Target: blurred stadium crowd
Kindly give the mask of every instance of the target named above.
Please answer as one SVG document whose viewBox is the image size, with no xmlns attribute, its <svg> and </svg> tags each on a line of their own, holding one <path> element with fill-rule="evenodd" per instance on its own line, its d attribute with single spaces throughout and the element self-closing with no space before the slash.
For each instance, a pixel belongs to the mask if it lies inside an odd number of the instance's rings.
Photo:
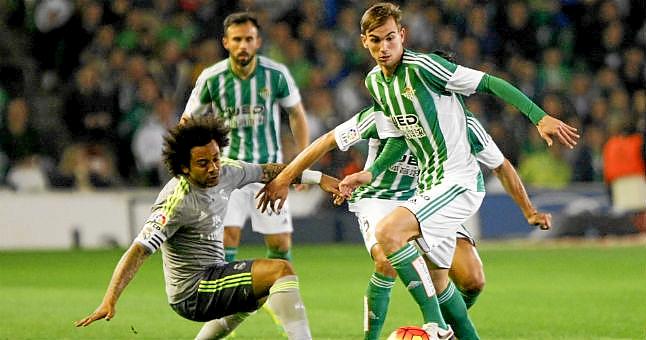
<svg viewBox="0 0 646 340">
<path fill-rule="evenodd" d="M 253 10 L 259 15 L 264 40 L 261 53 L 287 65 L 300 87 L 313 140 L 371 102 L 362 82 L 373 62 L 358 40 L 361 13 L 373 2 L 354 0 L 262 0 L 220 1 L 192 0 L 26 0 L 0 0 L 0 185 L 22 190 L 73 188 L 87 189 L 126 186 L 158 186 L 168 176 L 161 162 L 162 136 L 166 128 L 175 125 L 197 77 L 204 68 L 227 56 L 220 42 L 223 18 L 235 10 Z M 530 187 L 562 187 L 574 182 L 603 181 L 604 169 L 614 165 L 604 164 L 603 147 L 613 136 L 636 136 L 642 153 L 646 126 L 646 2 L 642 0 L 559 0 L 497 1 L 459 0 L 432 1 L 408 0 L 399 2 L 404 12 L 408 48 L 430 52 L 437 49 L 453 52 L 458 63 L 502 77 L 521 89 L 550 114 L 578 127 L 583 135 L 582 142 L 573 151 L 557 146 L 547 148 L 527 119 L 514 109 L 486 96 L 471 96 L 466 104 L 479 118 Z M 322 161 L 323 167 L 339 176 L 359 170 L 365 158 L 361 149 L 346 154 L 334 153 Z M 285 138 L 287 159 L 294 155 L 290 135 Z M 617 156 L 612 162 L 626 161 Z"/>
</svg>

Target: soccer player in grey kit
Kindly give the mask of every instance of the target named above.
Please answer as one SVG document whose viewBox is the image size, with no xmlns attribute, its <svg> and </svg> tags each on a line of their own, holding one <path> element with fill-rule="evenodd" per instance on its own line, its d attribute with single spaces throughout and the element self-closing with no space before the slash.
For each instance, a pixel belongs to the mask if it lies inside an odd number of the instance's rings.
<svg viewBox="0 0 646 340">
<path fill-rule="evenodd" d="M 76 326 L 86 326 L 97 320 L 113 318 L 118 298 L 145 260 L 158 249 L 162 248 L 166 291 L 171 308 L 185 319 L 206 322 L 198 334 L 197 339 L 222 338 L 228 334 L 246 317 L 266 302 L 275 312 L 290 339 L 311 339 L 305 308 L 300 296 L 298 280 L 290 263 L 280 259 L 260 259 L 230 262 L 224 262 L 223 235 L 223 217 L 226 213 L 228 199 L 233 190 L 253 182 L 269 183 L 285 166 L 281 164 L 253 164 L 221 157 L 220 149 L 228 144 L 227 129 L 218 118 L 190 118 L 183 124 L 171 129 L 166 137 L 163 153 L 166 164 L 174 176 L 161 191 L 152 208 L 152 212 L 141 231 L 117 265 L 102 302 L 95 311 L 83 319 L 76 322 Z M 307 183 L 318 183 L 323 190 L 338 194 L 338 179 L 313 171 L 302 176 Z"/>
</svg>

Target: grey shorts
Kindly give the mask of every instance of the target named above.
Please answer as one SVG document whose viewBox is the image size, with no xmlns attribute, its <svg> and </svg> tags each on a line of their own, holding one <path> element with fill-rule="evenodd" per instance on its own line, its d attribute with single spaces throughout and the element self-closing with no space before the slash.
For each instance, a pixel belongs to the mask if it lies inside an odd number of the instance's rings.
<svg viewBox="0 0 646 340">
<path fill-rule="evenodd" d="M 170 305 L 173 310 L 186 319 L 204 322 L 240 312 L 249 312 L 258 309 L 258 302 L 253 292 L 251 275 L 252 259 L 221 264 L 208 268 L 201 279 L 197 290 L 187 299 L 178 303 Z"/>
</svg>

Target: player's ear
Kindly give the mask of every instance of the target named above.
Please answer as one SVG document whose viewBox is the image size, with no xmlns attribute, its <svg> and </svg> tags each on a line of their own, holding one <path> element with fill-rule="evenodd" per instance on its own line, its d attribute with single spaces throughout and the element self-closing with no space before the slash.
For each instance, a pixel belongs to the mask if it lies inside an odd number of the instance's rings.
<svg viewBox="0 0 646 340">
<path fill-rule="evenodd" d="M 222 37 L 222 44 L 224 48 L 228 51 L 228 40 L 226 34 Z"/>
<path fill-rule="evenodd" d="M 189 168 L 185 166 L 181 166 L 182 172 L 187 175 L 189 174 L 190 170 Z"/>
<path fill-rule="evenodd" d="M 365 34 L 361 34 L 361 41 L 364 48 L 368 48 L 367 43 L 367 36 Z"/>
<path fill-rule="evenodd" d="M 403 44 L 405 41 L 405 37 L 406 39 L 407 32 L 405 27 L 401 27 L 400 31 L 399 35 L 400 34 L 402 42 Z"/>
</svg>

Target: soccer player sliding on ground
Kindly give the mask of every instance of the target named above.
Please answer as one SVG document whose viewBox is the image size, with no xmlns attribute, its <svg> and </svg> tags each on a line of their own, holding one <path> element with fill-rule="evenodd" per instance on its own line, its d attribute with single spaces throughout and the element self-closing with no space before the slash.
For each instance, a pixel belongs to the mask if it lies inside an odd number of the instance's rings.
<svg viewBox="0 0 646 340">
<path fill-rule="evenodd" d="M 312 339 L 304 305 L 300 295 L 298 279 L 290 263 L 280 259 L 265 259 L 225 262 L 223 244 L 223 217 L 227 209 L 227 200 L 234 189 L 255 182 L 267 183 L 285 167 L 281 164 L 253 164 L 221 157 L 220 149 L 228 144 L 228 130 L 219 118 L 189 118 L 168 133 L 165 139 L 163 155 L 166 163 L 174 176 L 161 191 L 152 208 L 152 212 L 141 231 L 117 265 L 102 302 L 94 312 L 75 323 L 77 327 L 86 326 L 97 320 L 114 318 L 118 298 L 148 257 L 158 249 L 162 248 L 167 297 L 171 308 L 181 316 L 190 320 L 205 322 L 196 338 L 201 339 L 215 339 L 225 337 L 252 312 L 265 303 L 269 304 L 280 320 L 289 339 Z M 308 177 L 318 179 L 320 187 L 326 191 L 339 195 L 337 179 L 318 173 L 310 173 Z"/>
</svg>

